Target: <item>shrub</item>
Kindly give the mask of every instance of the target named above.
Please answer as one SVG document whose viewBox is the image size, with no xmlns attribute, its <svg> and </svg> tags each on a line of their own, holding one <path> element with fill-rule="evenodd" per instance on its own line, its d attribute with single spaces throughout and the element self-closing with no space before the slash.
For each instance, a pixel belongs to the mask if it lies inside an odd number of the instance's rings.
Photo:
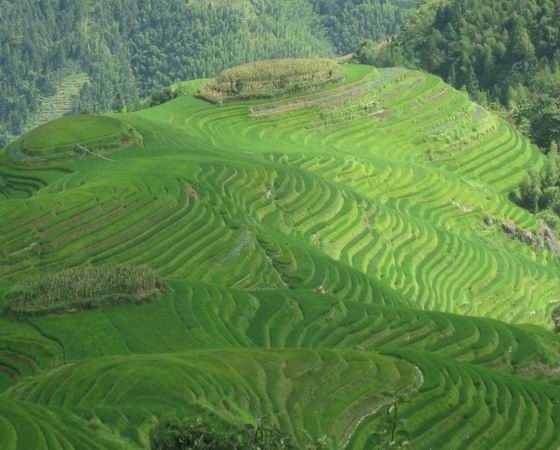
<svg viewBox="0 0 560 450">
<path fill-rule="evenodd" d="M 236 427 L 226 424 L 214 416 L 206 416 L 191 420 L 182 420 L 175 418 L 165 418 L 152 431 L 150 437 L 150 450 L 277 450 L 300 449 L 280 428 L 266 425 L 263 418 L 258 418 L 256 426 L 249 424 L 240 427 Z M 317 450 L 327 448 L 327 439 L 323 437 L 319 439 L 310 439 L 304 447 L 308 450 Z"/>
<path fill-rule="evenodd" d="M 288 437 L 277 428 L 271 428 L 264 425 L 262 420 L 258 420 L 258 426 L 248 425 L 241 427 L 228 427 L 214 418 L 201 417 L 194 421 L 174 419 L 163 419 L 151 434 L 151 450 L 250 450 L 265 449 L 269 450 L 296 449 Z"/>
<path fill-rule="evenodd" d="M 4 308 L 4 314 L 11 317 L 24 317 L 37 316 L 53 313 L 74 312 L 85 309 L 100 308 L 111 304 L 138 303 L 152 299 L 160 295 L 163 289 L 163 283 L 150 268 L 133 266 L 115 266 L 102 268 L 85 268 L 71 269 L 56 273 L 44 275 L 28 280 L 25 284 L 14 287 L 6 296 L 8 302 Z"/>
<path fill-rule="evenodd" d="M 559 306 L 555 308 L 554 308 L 551 315 L 552 323 L 553 321 L 554 328 L 557 333 L 560 333 L 560 306 Z"/>
<path fill-rule="evenodd" d="M 160 90 L 155 92 L 151 95 L 149 102 L 149 106 L 152 107 L 160 105 L 168 102 L 178 97 L 179 93 L 173 90 L 169 87 Z"/>
<path fill-rule="evenodd" d="M 150 107 L 148 100 L 138 100 L 134 103 L 126 105 L 126 109 L 128 113 L 135 112 L 147 109 Z"/>
</svg>

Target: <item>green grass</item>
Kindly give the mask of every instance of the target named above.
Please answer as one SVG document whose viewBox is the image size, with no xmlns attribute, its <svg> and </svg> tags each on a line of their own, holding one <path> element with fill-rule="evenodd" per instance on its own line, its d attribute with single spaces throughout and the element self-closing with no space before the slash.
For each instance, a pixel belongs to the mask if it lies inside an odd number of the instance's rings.
<svg viewBox="0 0 560 450">
<path fill-rule="evenodd" d="M 84 114 L 75 116 L 68 116 L 49 122 L 34 129 L 22 138 L 9 145 L 4 152 L 3 158 L 6 164 L 30 168 L 49 167 L 54 163 L 66 160 L 101 157 L 98 152 L 121 148 L 136 145 L 142 145 L 142 137 L 129 125 L 113 117 Z M 0 183 L 0 188 L 8 183 Z"/>
<path fill-rule="evenodd" d="M 346 80 L 307 94 L 213 105 L 195 97 L 202 80 L 176 85 L 182 96 L 156 108 L 104 117 L 140 134 L 143 142 L 110 153 L 111 162 L 96 157 L 52 160 L 49 165 L 0 165 L 0 307 L 11 288 L 32 277 L 78 268 L 128 264 L 151 267 L 168 285 L 158 302 L 107 307 L 71 315 L 34 317 L 18 322 L 0 318 L 0 431 L 1 448 L 41 448 L 49 438 L 53 448 L 143 448 L 158 417 L 170 412 L 189 418 L 209 411 L 236 425 L 265 414 L 301 444 L 307 432 L 317 437 L 325 433 L 340 448 L 369 449 L 396 391 L 404 398 L 399 413 L 413 448 L 546 449 L 560 445 L 560 428 L 554 420 L 560 404 L 560 338 L 551 332 L 550 314 L 560 300 L 558 259 L 545 249 L 539 252 L 501 231 L 500 220 L 511 221 L 519 230 L 541 231 L 537 218 L 510 202 L 508 194 L 530 168 L 542 166 L 542 154 L 519 133 L 435 77 L 414 71 L 345 65 Z M 60 142 L 82 140 L 54 123 Z M 104 133 L 95 125 L 80 130 L 96 139 Z M 485 225 L 486 215 L 496 218 L 496 225 Z"/>
<path fill-rule="evenodd" d="M 165 411 L 173 410 L 186 416 L 210 412 L 238 424 L 264 413 L 301 441 L 303 428 L 317 435 L 326 434 L 339 442 L 348 440 L 358 448 L 370 438 L 376 416 L 369 417 L 361 427 L 358 419 L 389 404 L 395 389 L 407 398 L 402 410 L 410 433 L 417 436 L 419 448 L 426 448 L 450 427 L 459 430 L 453 444 L 459 446 L 470 433 L 492 446 L 494 431 L 477 433 L 494 413 L 497 425 L 515 419 L 515 398 L 531 399 L 533 407 L 553 408 L 560 394 L 560 388 L 546 383 L 546 371 L 558 366 L 559 338 L 543 331 L 538 333 L 487 319 L 477 319 L 391 307 L 369 306 L 317 296 L 289 293 L 252 295 L 241 291 L 218 290 L 204 285 L 174 284 L 175 295 L 161 302 L 130 308 L 123 306 L 76 316 L 33 319 L 32 328 L 45 338 L 55 334 L 67 361 L 73 363 L 30 379 L 7 393 L 8 398 L 57 409 L 62 407 L 89 422 L 102 423 L 104 429 L 113 430 L 115 439 L 131 439 L 141 446 L 141 438 L 135 431 Z M 481 412 L 477 420 L 465 421 L 461 412 L 443 420 L 431 417 L 449 407 L 468 409 L 469 405 Z M 543 442 L 557 442 L 559 432 L 548 422 L 546 409 L 541 413 L 532 412 L 535 423 L 543 416 Z M 474 386 L 482 381 L 488 389 L 512 391 L 501 409 L 497 408 L 499 398 Z M 316 407 L 318 399 L 330 405 L 320 414 L 305 410 Z M 535 429 L 515 428 L 511 433 L 530 433 L 537 440 Z M 308 385 L 323 377 L 317 393 Z M 466 407 L 460 403 L 461 396 L 472 400 Z M 387 359 L 383 353 L 399 357 Z M 78 362 L 88 355 L 88 361 Z"/>
<path fill-rule="evenodd" d="M 136 356 L 103 358 L 62 368 L 49 376 L 38 378 L 33 386 L 23 385 L 12 394 L 16 397 L 25 391 L 26 401 L 49 407 L 63 407 L 69 410 L 80 409 L 85 414 L 93 414 L 90 408 L 121 410 L 133 422 L 139 420 L 142 414 L 159 415 L 170 409 L 187 414 L 193 410 L 211 412 L 237 423 L 254 420 L 255 415 L 266 415 L 301 442 L 305 437 L 303 429 L 316 436 L 327 434 L 339 442 L 349 439 L 358 425 L 364 411 L 370 411 L 388 403 L 390 392 L 394 390 L 406 392 L 416 390 L 420 377 L 415 367 L 399 359 L 371 353 L 366 354 L 352 351 L 314 350 L 269 351 L 257 350 L 229 350 L 181 353 L 170 355 Z M 140 371 L 144 373 L 140 379 L 134 375 Z M 101 421 L 108 420 L 102 416 L 97 416 Z M 89 389 L 95 379 L 95 386 Z"/>
<path fill-rule="evenodd" d="M 27 149 L 38 152 L 47 152 L 52 149 L 61 146 L 77 143 L 84 143 L 96 139 L 110 136 L 119 133 L 125 128 L 123 123 L 115 119 L 108 117 L 85 114 L 83 115 L 69 116 L 50 122 L 31 131 L 24 139 L 24 145 Z"/>
</svg>

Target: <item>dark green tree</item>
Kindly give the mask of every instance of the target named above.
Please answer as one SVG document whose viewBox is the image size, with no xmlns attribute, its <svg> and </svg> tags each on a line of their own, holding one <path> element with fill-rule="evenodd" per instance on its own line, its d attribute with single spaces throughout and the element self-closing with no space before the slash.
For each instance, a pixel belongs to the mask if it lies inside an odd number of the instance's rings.
<svg viewBox="0 0 560 450">
<path fill-rule="evenodd" d="M 125 103 L 123 98 L 121 94 L 117 93 L 115 97 L 114 105 L 113 106 L 113 110 L 116 112 L 121 113 L 124 111 L 125 107 Z"/>
</svg>

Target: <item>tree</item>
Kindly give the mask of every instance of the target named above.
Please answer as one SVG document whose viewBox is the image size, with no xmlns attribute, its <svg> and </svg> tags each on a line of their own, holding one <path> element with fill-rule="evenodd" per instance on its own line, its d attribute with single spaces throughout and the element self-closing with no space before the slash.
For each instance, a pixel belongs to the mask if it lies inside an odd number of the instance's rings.
<svg viewBox="0 0 560 450">
<path fill-rule="evenodd" d="M 509 49 L 510 47 L 510 53 L 513 61 L 526 61 L 533 58 L 535 55 L 535 49 L 532 43 L 526 26 L 516 12 L 514 12 L 511 19 L 510 38 Z"/>
<path fill-rule="evenodd" d="M 387 409 L 385 414 L 377 428 L 374 434 L 373 444 L 379 449 L 388 450 L 399 450 L 408 448 L 409 444 L 408 433 L 405 428 L 405 420 L 399 417 L 399 407 L 407 399 L 403 396 L 394 391 L 393 396 L 393 400 Z"/>
<path fill-rule="evenodd" d="M 473 98 L 479 102 L 498 103 L 510 109 L 519 129 L 527 134 L 546 152 L 552 140 L 560 140 L 560 23 L 557 19 L 560 15 L 558 4 L 552 0 L 526 0 L 495 2 L 483 0 L 448 0 L 439 2 L 424 2 L 402 27 L 397 37 L 388 44 L 373 50 L 361 48 L 359 54 L 361 61 L 384 66 L 399 63 L 424 69 L 442 77 L 459 89 L 465 86 Z"/>
<path fill-rule="evenodd" d="M 557 308 L 554 308 L 551 314 L 551 318 L 556 332 L 560 334 L 560 307 L 555 307 Z"/>
<path fill-rule="evenodd" d="M 117 93 L 114 101 L 113 110 L 118 113 L 122 113 L 124 111 L 125 105 L 124 99 L 120 93 Z"/>
<path fill-rule="evenodd" d="M 165 103 L 178 97 L 178 93 L 168 87 L 153 93 L 150 99 L 150 107 L 157 106 Z"/>
<path fill-rule="evenodd" d="M 449 74 L 447 78 L 447 82 L 452 85 L 457 85 L 457 76 L 456 65 L 455 63 L 451 65 L 451 68 Z"/>
<path fill-rule="evenodd" d="M 539 212 L 539 207 L 542 194 L 541 179 L 541 175 L 537 172 L 531 171 L 528 176 L 523 182 L 520 187 L 520 195 L 521 193 L 520 203 L 528 209 L 535 213 Z"/>
<path fill-rule="evenodd" d="M 548 154 L 548 163 L 547 167 L 545 180 L 546 184 L 551 186 L 560 185 L 560 156 L 557 142 L 552 140 Z"/>
<path fill-rule="evenodd" d="M 479 93 L 479 86 L 478 77 L 477 77 L 475 72 L 474 71 L 473 66 L 468 66 L 468 68 L 466 76 L 465 84 L 469 93 L 472 95 L 470 96 L 476 97 Z"/>
</svg>

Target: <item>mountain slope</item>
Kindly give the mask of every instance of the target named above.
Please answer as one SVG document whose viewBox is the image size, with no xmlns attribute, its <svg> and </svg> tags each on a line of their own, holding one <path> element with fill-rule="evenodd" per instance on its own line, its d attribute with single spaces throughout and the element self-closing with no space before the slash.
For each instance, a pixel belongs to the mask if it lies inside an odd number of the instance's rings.
<svg viewBox="0 0 560 450">
<path fill-rule="evenodd" d="M 314 92 L 285 98 L 209 104 L 190 94 L 137 113 L 109 115 L 142 140 L 127 145 L 100 147 L 96 155 L 58 153 L 55 160 L 30 152 L 24 138 L 2 152 L 0 218 L 0 294 L 33 275 L 87 265 L 134 264 L 152 266 L 166 281 L 166 294 L 151 303 L 32 318 L 22 322 L 0 319 L 0 426 L 12 430 L 4 447 L 18 448 L 17 436 L 33 428 L 29 443 L 66 438 L 69 447 L 80 447 L 70 436 L 98 439 L 100 448 L 146 447 L 148 430 L 166 410 L 188 417 L 211 411 L 227 421 L 240 424 L 264 413 L 303 445 L 305 432 L 328 435 L 331 444 L 349 448 L 374 448 L 373 441 L 396 394 L 402 397 L 398 415 L 404 422 L 398 432 L 417 448 L 552 448 L 560 439 L 560 427 L 551 419 L 560 407 L 560 389 L 554 381 L 560 364 L 560 339 L 546 329 L 558 300 L 559 261 L 544 241 L 542 226 L 534 216 L 509 201 L 507 193 L 522 180 L 526 167 L 544 164 L 542 153 L 512 128 L 434 76 L 414 71 L 347 65 L 346 80 Z M 42 413 L 52 418 L 47 426 L 38 419 Z M 204 82 L 190 82 L 193 92 Z"/>
</svg>

